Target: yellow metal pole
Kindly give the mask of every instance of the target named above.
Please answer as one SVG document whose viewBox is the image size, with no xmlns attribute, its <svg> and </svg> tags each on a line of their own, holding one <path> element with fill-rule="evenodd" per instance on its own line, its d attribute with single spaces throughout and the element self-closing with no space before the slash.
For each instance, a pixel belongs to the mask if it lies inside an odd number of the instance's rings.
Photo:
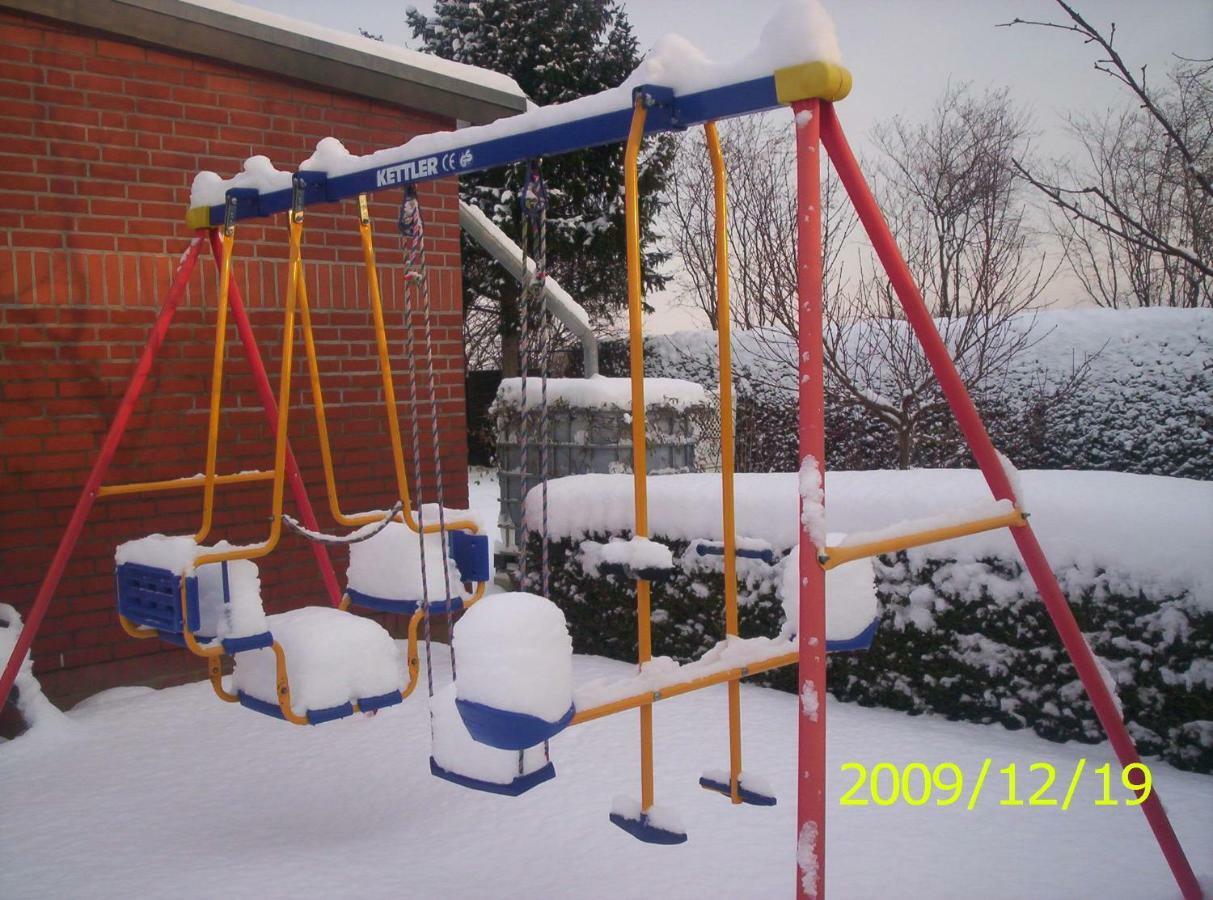
<svg viewBox="0 0 1213 900">
<path fill-rule="evenodd" d="M 647 461 L 643 358 L 642 291 L 638 182 L 638 158 L 643 138 L 646 110 L 642 98 L 637 97 L 625 153 L 625 214 L 627 249 L 627 281 L 628 291 L 635 528 L 634 536 L 647 538 Z M 652 805 L 654 795 L 653 772 L 653 706 L 649 703 L 640 706 L 641 780 L 641 809 L 646 812 Z M 641 666 L 651 660 L 651 609 L 650 582 L 637 579 L 638 661 Z"/>
<path fill-rule="evenodd" d="M 291 211 L 289 226 L 290 251 L 288 267 L 288 284 L 285 303 L 281 366 L 278 399 L 279 413 L 275 443 L 273 492 L 272 496 L 270 533 L 264 543 L 234 547 L 226 551 L 200 555 L 195 561 L 196 568 L 210 563 L 242 559 L 255 559 L 267 556 L 275 547 L 281 535 L 285 464 L 290 406 L 290 391 L 294 346 L 295 316 L 301 280 L 301 244 L 303 224 L 303 214 L 301 208 Z M 204 648 L 189 647 L 192 651 L 207 655 Z M 193 644 L 189 630 L 185 629 L 187 644 Z"/>
<path fill-rule="evenodd" d="M 359 225 L 369 288 L 384 395 L 384 406 L 388 421 L 398 492 L 403 505 L 403 520 L 415 532 L 421 530 L 413 514 L 403 454 L 399 423 L 399 415 L 382 306 L 381 290 L 377 272 L 373 244 L 372 228 L 365 194 L 359 196 Z M 478 534 L 479 526 L 473 519 L 463 519 L 447 523 L 446 531 L 458 530 Z M 439 522 L 424 527 L 424 533 L 433 533 L 442 529 Z"/>
<path fill-rule="evenodd" d="M 819 548 L 819 559 L 823 568 L 828 570 L 849 561 L 883 554 L 1006 527 L 1021 527 L 1027 524 L 1026 516 L 1022 511 L 1015 509 L 1010 513 L 946 527 L 931 529 L 854 545 Z"/>
<path fill-rule="evenodd" d="M 369 289 L 384 396 L 384 405 L 388 423 L 394 469 L 399 497 L 406 517 L 412 517 L 411 502 L 402 446 L 398 410 L 383 312 L 381 294 L 374 253 L 372 227 L 366 195 L 361 193 L 358 198 L 359 210 L 359 228 Z"/>
<path fill-rule="evenodd" d="M 180 478 L 157 481 L 129 483 L 103 486 L 99 488 L 97 494 L 99 498 L 149 492 L 182 490 L 205 486 L 207 480 L 205 474 Z M 274 476 L 274 472 L 261 470 L 214 476 L 213 483 L 219 485 L 265 481 L 271 481 Z"/>
<path fill-rule="evenodd" d="M 727 186 L 723 155 L 715 122 L 709 121 L 703 126 L 713 174 L 715 224 L 714 228 L 719 366 L 720 428 L 724 589 L 725 599 L 726 637 L 738 636 L 738 614 L 734 477 L 734 429 L 731 372 L 731 335 L 727 225 Z M 739 680 L 731 680 L 728 684 L 729 751 L 730 769 L 730 797 L 734 804 L 741 804 L 739 779 L 741 772 L 741 713 Z"/>
<path fill-rule="evenodd" d="M 202 522 L 194 537 L 197 543 L 204 541 L 209 533 L 213 522 L 214 493 L 217 458 L 218 431 L 221 403 L 225 350 L 226 329 L 231 273 L 231 260 L 234 242 L 234 227 L 229 219 L 224 225 L 221 235 L 222 245 L 219 294 L 217 306 L 216 329 L 212 369 L 207 448 L 205 466 Z"/>
</svg>

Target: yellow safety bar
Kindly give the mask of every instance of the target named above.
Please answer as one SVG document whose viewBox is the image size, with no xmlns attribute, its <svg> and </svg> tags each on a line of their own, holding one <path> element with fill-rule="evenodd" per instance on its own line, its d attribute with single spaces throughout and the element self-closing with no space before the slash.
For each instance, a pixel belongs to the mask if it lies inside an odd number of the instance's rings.
<svg viewBox="0 0 1213 900">
<path fill-rule="evenodd" d="M 725 598 L 725 636 L 737 636 L 739 631 L 737 579 L 734 479 L 734 429 L 731 374 L 731 335 L 727 227 L 727 186 L 723 155 L 715 122 L 709 121 L 703 126 L 713 174 L 715 266 L 716 270 L 719 371 L 720 428 L 724 586 Z M 741 804 L 739 779 L 741 771 L 741 727 L 740 684 L 737 679 L 728 682 L 729 753 L 730 765 L 730 797 L 734 804 Z"/>
<path fill-rule="evenodd" d="M 374 254 L 372 229 L 365 195 L 359 195 L 359 227 L 369 288 L 384 395 L 384 406 L 387 419 L 398 493 L 402 504 L 401 520 L 414 532 L 435 533 L 442 530 L 440 523 L 434 523 L 421 528 L 413 513 L 403 454 L 394 386 L 379 283 Z M 346 527 L 358 527 L 381 518 L 377 513 L 350 515 L 343 513 L 340 506 L 319 371 L 318 359 L 311 324 L 305 280 L 301 278 L 299 290 L 300 313 L 328 500 L 334 519 Z M 447 523 L 445 531 L 459 530 L 478 534 L 479 525 L 470 518 Z"/>
<path fill-rule="evenodd" d="M 627 285 L 628 293 L 635 528 L 635 537 L 647 537 L 647 458 L 643 358 L 642 288 L 639 211 L 638 158 L 643 139 L 646 110 L 643 98 L 637 96 L 625 152 L 625 216 L 627 251 Z M 640 704 L 641 780 L 641 808 L 646 811 L 652 806 L 654 795 L 653 770 L 653 720 L 651 704 Z M 650 582 L 637 579 L 638 659 L 641 665 L 651 660 L 651 605 Z"/>
<path fill-rule="evenodd" d="M 1026 514 L 1017 508 L 1001 516 L 990 517 L 950 526 L 925 530 L 880 540 L 851 545 L 827 547 L 823 550 L 819 548 L 818 559 L 824 569 L 828 570 L 850 561 L 898 551 L 933 543 L 1006 527 L 1021 527 L 1027 524 Z"/>
<path fill-rule="evenodd" d="M 182 490 L 205 486 L 206 480 L 205 474 L 172 479 L 146 482 L 140 482 L 101 486 L 98 490 L 98 497 L 104 497 L 151 492 Z M 268 481 L 274 478 L 273 470 L 258 470 L 231 474 L 215 475 L 213 481 L 215 485 Z"/>
<path fill-rule="evenodd" d="M 231 261 L 235 238 L 234 227 L 229 220 L 220 233 L 221 249 L 220 282 L 217 309 L 215 344 L 213 358 L 207 446 L 204 481 L 203 512 L 201 525 L 195 535 L 195 543 L 202 543 L 210 532 L 213 520 L 214 495 L 218 441 L 218 431 L 222 391 L 222 382 L 225 354 L 226 328 L 231 276 Z"/>
<path fill-rule="evenodd" d="M 798 652 L 788 652 L 741 667 L 737 667 L 675 684 L 652 691 L 647 691 L 614 701 L 577 711 L 571 720 L 570 725 L 579 724 L 634 708 L 651 708 L 652 703 L 726 682 L 734 685 L 742 678 L 776 668 L 796 663 L 798 659 Z"/>
</svg>

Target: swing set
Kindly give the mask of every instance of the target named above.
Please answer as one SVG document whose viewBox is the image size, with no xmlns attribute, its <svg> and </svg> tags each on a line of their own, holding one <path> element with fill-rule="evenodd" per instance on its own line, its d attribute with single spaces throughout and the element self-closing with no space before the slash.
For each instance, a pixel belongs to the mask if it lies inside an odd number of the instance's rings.
<svg viewBox="0 0 1213 900">
<path fill-rule="evenodd" d="M 531 577 L 525 539 L 520 541 L 520 578 L 548 592 L 547 534 L 546 389 L 550 334 L 542 300 L 546 261 L 546 197 L 540 158 L 623 140 L 633 455 L 634 541 L 649 538 L 638 173 L 643 137 L 703 125 L 713 172 L 717 287 L 721 305 L 719 345 L 723 542 L 698 551 L 723 557 L 726 638 L 714 664 L 693 661 L 655 683 L 645 670 L 651 659 L 651 585 L 663 572 L 633 567 L 638 615 L 638 672 L 618 685 L 613 697 L 550 723 L 506 710 L 459 708 L 476 740 L 520 753 L 545 741 L 567 727 L 633 709 L 639 709 L 640 813 L 613 812 L 612 821 L 643 841 L 677 844 L 687 836 L 648 815 L 654 806 L 653 747 L 655 702 L 718 684 L 728 685 L 729 763 L 727 779 L 704 778 L 700 784 L 739 803 L 770 805 L 774 798 L 745 786 L 742 778 L 740 680 L 763 671 L 797 663 L 800 694 L 817 702 L 800 704 L 797 774 L 799 842 L 810 850 L 796 875 L 799 896 L 824 896 L 826 806 L 826 650 L 825 595 L 826 570 L 849 561 L 1003 527 L 1008 527 L 1123 767 L 1139 761 L 1133 742 L 1012 487 L 1011 480 L 958 374 L 840 127 L 833 104 L 850 93 L 851 75 L 839 65 L 818 61 L 778 69 L 772 74 L 691 92 L 649 83 L 567 104 L 557 120 L 540 109 L 500 122 L 427 137 L 420 151 L 405 144 L 338 172 L 299 171 L 282 190 L 229 187 L 220 203 L 191 209 L 186 220 L 199 231 L 190 242 L 0 682 L 0 701 L 6 698 L 96 499 L 148 492 L 203 490 L 201 525 L 192 536 L 174 538 L 174 564 L 151 537 L 120 547 L 116 576 L 119 620 L 132 638 L 168 640 L 207 660 L 210 681 L 218 697 L 295 724 L 314 724 L 400 703 L 414 691 L 419 675 L 418 629 L 429 654 L 431 617 L 452 616 L 480 600 L 492 575 L 489 540 L 470 519 L 448 519 L 435 465 L 436 516 L 431 521 L 410 492 L 366 195 L 404 187 L 399 225 L 406 260 L 406 358 L 411 369 L 412 484 L 420 496 L 424 478 L 418 418 L 427 407 L 434 446 L 439 449 L 425 239 L 417 183 L 517 163 L 529 164 L 523 202 L 524 261 L 533 249 L 534 274 L 524 277 L 525 322 L 536 316 L 540 386 L 539 423 L 530 418 L 526 381 L 533 335 L 523 333 L 523 405 L 530 431 L 539 431 L 542 479 L 527 506 L 541 509 L 539 564 L 538 580 Z M 867 232 L 993 496 L 989 514 L 944 528 L 912 528 L 897 537 L 830 547 L 809 523 L 824 521 L 824 466 L 820 148 L 825 149 Z M 817 488 L 802 491 L 799 623 L 790 623 L 798 638 L 741 640 L 738 636 L 737 558 L 766 555 L 739 548 L 734 519 L 734 471 L 724 166 L 715 121 L 789 107 L 794 114 L 798 189 L 799 427 L 802 476 Z M 396 485 L 390 510 L 347 514 L 340 505 L 304 275 L 302 226 L 308 205 L 356 199 Z M 334 706 L 301 710 L 292 702 L 291 645 L 274 632 L 290 631 L 292 612 L 257 619 L 253 630 L 236 626 L 241 565 L 269 555 L 279 544 L 284 524 L 309 539 L 329 598 L 332 628 L 343 628 L 351 606 L 409 615 L 406 669 L 388 691 L 351 697 Z M 106 486 L 105 476 L 199 257 L 208 243 L 220 276 L 204 474 L 164 481 Z M 275 399 L 232 269 L 237 222 L 286 212 L 289 249 L 278 391 Z M 272 469 L 224 475 L 216 470 L 228 314 L 234 320 L 275 445 Z M 296 317 L 301 325 L 330 512 L 349 535 L 321 534 L 287 438 Z M 417 539 L 420 595 L 374 593 L 354 583 L 339 589 L 327 546 L 386 539 L 382 532 Z M 209 545 L 217 486 L 253 482 L 272 483 L 270 535 L 256 545 Z M 1201 890 L 1155 791 L 1140 805 L 1185 898 L 1200 898 Z M 232 656 L 239 679 L 242 657 L 269 652 L 273 657 L 273 699 L 224 686 L 222 658 Z M 431 597 L 426 550 L 442 563 L 441 596 Z M 282 514 L 288 484 L 300 514 L 298 522 Z M 859 649 L 872 639 L 870 631 L 842 649 Z M 520 779 L 519 793 L 551 775 Z M 226 616 L 227 625 L 208 634 L 204 626 Z"/>
</svg>

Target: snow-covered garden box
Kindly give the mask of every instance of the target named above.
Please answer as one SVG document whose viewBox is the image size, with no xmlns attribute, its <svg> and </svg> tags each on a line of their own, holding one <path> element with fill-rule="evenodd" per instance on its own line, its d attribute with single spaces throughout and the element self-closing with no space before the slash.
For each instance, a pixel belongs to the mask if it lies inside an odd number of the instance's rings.
<svg viewBox="0 0 1213 900">
<path fill-rule="evenodd" d="M 1140 749 L 1185 768 L 1213 772 L 1213 575 L 1208 570 L 1207 536 L 1213 533 L 1213 484 L 1182 479 L 1100 472 L 1032 471 L 1020 473 L 1025 504 L 1087 638 L 1112 680 Z M 1103 734 L 1007 534 L 1002 530 L 883 557 L 874 562 L 883 619 L 873 647 L 863 654 L 832 654 L 830 688 L 840 699 L 1032 730 L 1054 740 L 1100 741 Z M 626 474 L 560 478 L 549 486 L 549 520 L 553 571 L 551 595 L 564 609 L 578 652 L 634 659 L 636 626 L 632 583 L 583 565 L 581 542 L 629 535 L 633 524 L 631 480 Z M 719 475 L 691 474 L 649 479 L 650 533 L 674 550 L 674 577 L 653 587 L 654 651 L 684 661 L 695 658 L 723 635 L 721 567 L 690 551 L 696 539 L 721 539 Z M 830 532 L 859 531 L 972 504 L 988 496 L 978 472 L 970 470 L 831 472 L 826 481 Z M 738 536 L 775 551 L 775 567 L 757 560 L 739 560 L 741 634 L 775 635 L 784 621 L 779 592 L 783 558 L 797 541 L 797 485 L 793 474 L 737 475 Z M 771 683 L 792 688 L 790 669 L 771 674 Z"/>
<path fill-rule="evenodd" d="M 516 532 L 521 523 L 524 472 L 527 488 L 541 481 L 544 442 L 547 447 L 548 474 L 553 477 L 575 474 L 632 472 L 631 389 L 630 379 L 599 377 L 548 379 L 546 390 L 546 412 L 541 412 L 544 394 L 540 378 L 527 378 L 526 388 L 527 401 L 524 409 L 522 379 L 503 379 L 490 413 L 495 422 L 500 485 L 502 542 L 507 547 L 514 547 Z M 697 422 L 711 411 L 705 390 L 695 382 L 666 378 L 645 378 L 647 461 L 650 473 L 692 472 L 696 469 Z M 540 421 L 546 417 L 546 434 L 541 431 Z"/>
</svg>

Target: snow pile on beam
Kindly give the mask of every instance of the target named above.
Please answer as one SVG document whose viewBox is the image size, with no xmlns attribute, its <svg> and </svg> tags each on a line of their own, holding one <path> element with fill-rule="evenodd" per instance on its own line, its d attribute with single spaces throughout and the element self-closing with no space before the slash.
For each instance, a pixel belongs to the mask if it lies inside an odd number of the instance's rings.
<svg viewBox="0 0 1213 900">
<path fill-rule="evenodd" d="M 332 177 L 373 169 L 410 159 L 453 151 L 467 146 L 631 108 L 633 88 L 649 83 L 672 88 L 676 94 L 688 94 L 771 76 L 776 69 L 817 61 L 840 63 L 841 59 L 833 22 L 818 0 L 786 0 L 765 26 L 758 45 L 737 61 L 714 62 L 682 36 L 669 35 L 659 40 L 644 61 L 618 87 L 561 104 L 540 107 L 484 125 L 452 131 L 418 135 L 406 143 L 361 156 L 350 154 L 336 141 L 318 146 L 317 153 L 300 165 L 301 170 L 321 171 Z M 195 179 L 191 192 L 190 207 L 222 205 L 227 188 L 253 185 L 203 172 Z"/>
</svg>

